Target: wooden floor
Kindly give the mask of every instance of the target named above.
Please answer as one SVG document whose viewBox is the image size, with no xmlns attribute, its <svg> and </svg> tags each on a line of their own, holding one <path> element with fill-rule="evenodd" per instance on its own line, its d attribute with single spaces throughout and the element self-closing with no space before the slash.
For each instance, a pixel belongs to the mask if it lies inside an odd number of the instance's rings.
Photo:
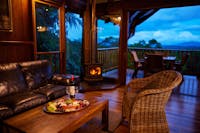
<svg viewBox="0 0 200 133">
<path fill-rule="evenodd" d="M 199 92 L 200 94 L 199 80 L 194 76 L 188 76 L 184 75 L 184 80 L 182 84 L 179 89 L 175 89 L 175 90 L 172 94 L 167 104 L 166 109 L 166 114 L 170 130 L 171 133 L 200 133 L 200 97 Z M 119 124 L 121 116 L 121 110 L 123 94 L 123 87 L 119 87 L 117 88 L 112 90 L 94 91 L 84 92 L 86 93 L 90 93 L 91 95 L 103 97 L 109 99 L 109 130 L 110 132 L 114 132 L 117 125 Z M 90 133 L 97 132 L 103 132 L 97 130 L 92 127 L 91 128 L 91 124 L 86 124 L 78 130 L 77 131 L 78 133 L 87 132 L 92 132 Z M 131 76 L 132 72 L 128 71 L 127 74 L 127 79 L 131 81 Z M 92 121 L 94 122 L 89 122 L 94 124 L 96 122 Z M 122 133 L 126 131 L 122 129 Z"/>
</svg>

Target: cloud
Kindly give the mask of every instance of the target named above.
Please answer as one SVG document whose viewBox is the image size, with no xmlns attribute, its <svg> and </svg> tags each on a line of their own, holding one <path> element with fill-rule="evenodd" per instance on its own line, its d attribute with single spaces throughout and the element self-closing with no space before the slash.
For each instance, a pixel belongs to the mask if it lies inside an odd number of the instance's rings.
<svg viewBox="0 0 200 133">
<path fill-rule="evenodd" d="M 196 35 L 188 31 L 184 31 L 178 32 L 171 30 L 160 30 L 156 31 L 146 31 L 136 32 L 135 36 L 131 38 L 128 40 L 128 44 L 132 44 L 137 42 L 141 40 L 145 40 L 147 42 L 152 39 L 155 39 L 163 45 L 173 45 L 179 43 L 192 41 L 196 41 L 199 42 L 200 38 L 200 36 L 198 35 Z"/>
<path fill-rule="evenodd" d="M 128 43 L 134 43 L 143 40 L 147 41 L 151 39 L 156 39 L 156 40 L 164 45 L 172 45 L 178 43 L 186 42 L 191 41 L 195 41 L 200 42 L 200 6 L 193 6 L 191 7 L 185 7 L 161 9 L 148 19 L 144 22 L 136 27 L 136 31 L 135 35 L 131 38 L 129 39 Z"/>
<path fill-rule="evenodd" d="M 189 7 L 185 7 L 169 8 L 165 8 L 161 9 L 157 12 L 151 17 L 148 20 L 149 22 L 160 21 L 160 22 L 165 21 L 175 21 L 173 20 L 178 21 L 176 20 L 181 21 L 185 21 L 190 20 L 196 18 L 200 18 L 200 13 L 199 15 L 200 7 L 200 6 L 187 6 Z"/>
<path fill-rule="evenodd" d="M 115 25 L 111 23 L 106 23 L 102 20 L 98 20 L 97 29 L 98 30 L 97 33 L 99 38 L 103 38 L 111 36 L 115 36 L 119 37 L 120 29 L 121 28 L 117 25 Z"/>
</svg>

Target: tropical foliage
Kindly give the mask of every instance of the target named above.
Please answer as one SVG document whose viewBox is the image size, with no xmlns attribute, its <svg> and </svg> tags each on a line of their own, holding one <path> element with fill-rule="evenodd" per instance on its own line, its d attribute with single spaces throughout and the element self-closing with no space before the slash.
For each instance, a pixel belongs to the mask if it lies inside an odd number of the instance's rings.
<svg viewBox="0 0 200 133">
<path fill-rule="evenodd" d="M 82 67 L 81 63 L 82 51 L 81 52 L 82 48 L 82 42 L 81 42 L 78 40 L 72 41 L 69 39 L 67 39 L 67 48 L 66 55 L 67 53 L 66 57 L 67 61 L 66 59 L 66 69 L 67 73 L 71 73 L 73 74 L 80 75 L 81 73 L 81 65 Z"/>
<path fill-rule="evenodd" d="M 59 51 L 59 32 L 60 28 L 59 26 L 58 9 L 54 7 L 39 3 L 36 3 L 36 20 L 37 30 L 38 32 L 36 33 L 37 37 L 37 51 L 40 52 Z M 67 38 L 66 44 L 67 56 L 66 54 L 67 59 L 66 63 L 67 73 L 80 74 L 81 60 L 81 58 L 82 40 L 77 40 L 73 41 L 69 38 Z M 82 26 L 82 20 L 79 18 L 77 14 L 71 13 L 69 12 L 65 14 L 66 29 L 66 34 L 67 34 L 71 31 L 67 30 L 71 28 L 69 27 L 73 27 L 77 28 L 78 26 Z M 59 69 L 59 59 L 56 54 L 55 56 L 50 54 L 51 55 L 38 56 L 38 59 L 48 59 L 52 61 L 54 63 L 53 66 L 56 66 L 56 69 Z M 44 28 L 44 30 L 40 30 L 39 28 Z M 57 61 L 53 60 L 56 59 L 53 57 L 56 57 Z"/>
<path fill-rule="evenodd" d="M 147 41 L 141 40 L 138 42 L 134 44 L 131 44 L 130 47 L 134 47 L 145 48 L 162 48 L 161 42 L 160 44 L 156 39 L 152 39 L 147 42 L 149 43 L 145 42 Z"/>
<path fill-rule="evenodd" d="M 81 64 L 82 56 L 82 39 L 79 39 L 73 40 L 68 37 L 67 36 L 66 49 L 66 72 L 69 73 L 79 75 L 81 74 L 81 70 L 82 62 Z M 72 33 L 70 31 L 71 28 L 75 28 L 81 32 L 80 25 L 82 29 L 82 20 L 79 16 L 78 14 L 68 12 L 68 13 L 65 14 L 66 22 L 66 31 L 67 35 Z"/>
<path fill-rule="evenodd" d="M 156 39 L 152 39 L 148 41 L 148 43 L 143 40 L 141 40 L 138 42 L 134 44 L 132 44 L 128 47 L 133 48 L 162 48 L 161 42 L 160 44 Z M 134 68 L 134 66 L 133 62 L 134 62 L 131 55 L 130 54 L 129 52 L 128 54 L 128 67 L 130 68 Z"/>
<path fill-rule="evenodd" d="M 38 3 L 36 3 L 36 21 L 37 31 L 38 31 L 36 35 L 37 35 L 37 51 L 41 52 L 54 51 L 58 51 L 59 49 L 59 32 L 58 13 L 58 9 L 54 7 L 50 7 L 50 6 Z M 44 28 L 44 30 L 40 31 L 40 28 Z"/>
<path fill-rule="evenodd" d="M 117 38 L 115 38 L 111 36 L 106 38 L 102 41 L 103 42 L 98 43 L 98 48 L 105 48 L 114 47 L 118 47 L 119 43 L 119 39 Z"/>
</svg>

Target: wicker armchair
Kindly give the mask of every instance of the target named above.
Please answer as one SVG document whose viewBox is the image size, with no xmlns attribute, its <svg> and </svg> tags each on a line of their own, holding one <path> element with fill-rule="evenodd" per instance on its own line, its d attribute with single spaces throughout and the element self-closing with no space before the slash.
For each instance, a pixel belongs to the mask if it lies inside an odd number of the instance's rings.
<svg viewBox="0 0 200 133">
<path fill-rule="evenodd" d="M 154 74 L 146 78 L 134 79 L 130 81 L 126 88 L 123 99 L 122 108 L 122 110 L 123 122 L 125 119 L 129 121 L 128 122 L 130 133 L 158 133 L 169 132 L 168 124 L 166 119 L 165 110 L 165 106 L 168 100 L 173 89 L 179 85 L 182 80 L 182 75 L 178 72 L 171 70 L 166 70 Z"/>
</svg>

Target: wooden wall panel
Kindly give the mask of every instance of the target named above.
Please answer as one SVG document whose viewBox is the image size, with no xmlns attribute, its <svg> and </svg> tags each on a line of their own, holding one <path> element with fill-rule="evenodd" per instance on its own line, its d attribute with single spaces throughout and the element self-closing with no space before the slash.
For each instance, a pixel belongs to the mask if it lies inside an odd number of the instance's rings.
<svg viewBox="0 0 200 133">
<path fill-rule="evenodd" d="M 4 41 L 6 42 L 1 41 L 3 42 L 0 42 L 0 64 L 3 63 L 17 62 L 28 61 L 33 60 L 33 43 L 31 42 L 14 41 L 8 41 L 10 42 Z"/>
<path fill-rule="evenodd" d="M 12 13 L 13 31 L 11 32 L 6 32 L 0 31 L 0 63 L 15 62 L 31 60 L 33 60 L 33 35 L 32 24 L 31 1 L 29 0 L 12 0 Z"/>
</svg>

